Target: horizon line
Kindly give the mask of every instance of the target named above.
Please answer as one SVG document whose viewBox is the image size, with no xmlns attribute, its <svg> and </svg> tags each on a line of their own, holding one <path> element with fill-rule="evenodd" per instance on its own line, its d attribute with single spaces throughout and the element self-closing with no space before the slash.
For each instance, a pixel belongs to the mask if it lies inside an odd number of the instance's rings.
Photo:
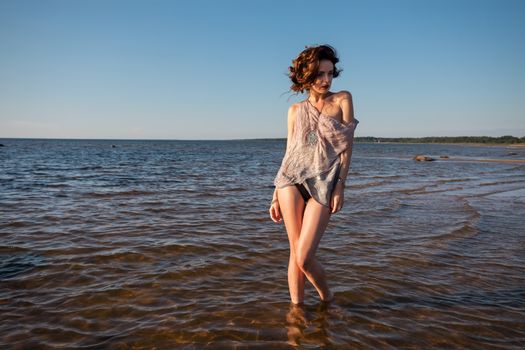
<svg viewBox="0 0 525 350">
<path fill-rule="evenodd" d="M 98 140 L 105 141 L 103 140 L 139 141 L 212 141 L 228 141 L 251 140 L 277 140 L 286 139 L 286 137 L 263 137 L 241 138 L 205 139 L 189 139 L 167 138 L 110 138 L 88 137 L 8 137 L 0 136 L 0 139 L 7 140 Z M 525 136 L 516 136 L 507 134 L 499 136 L 477 135 L 469 135 L 447 136 L 439 136 L 435 135 L 425 136 L 374 136 L 370 135 L 366 136 L 355 136 L 354 138 L 397 139 L 420 139 L 434 137 L 436 138 L 441 137 L 446 137 L 450 138 L 455 137 L 483 137 L 496 138 L 507 137 L 524 138 Z"/>
<path fill-rule="evenodd" d="M 236 138 L 214 139 L 188 139 L 166 138 L 84 138 L 40 137 L 0 137 L 0 139 L 7 140 L 78 140 L 109 141 L 239 141 L 262 140 L 286 140 L 286 137 L 268 137 L 246 138 Z M 460 136 L 409 136 L 395 137 L 373 136 L 355 136 L 355 139 L 373 138 L 374 139 L 414 139 L 437 138 L 493 138 L 512 137 L 520 139 L 521 138 L 525 138 L 525 136 L 520 137 L 512 135 L 492 136 L 483 135 L 471 136 L 462 135 Z"/>
</svg>

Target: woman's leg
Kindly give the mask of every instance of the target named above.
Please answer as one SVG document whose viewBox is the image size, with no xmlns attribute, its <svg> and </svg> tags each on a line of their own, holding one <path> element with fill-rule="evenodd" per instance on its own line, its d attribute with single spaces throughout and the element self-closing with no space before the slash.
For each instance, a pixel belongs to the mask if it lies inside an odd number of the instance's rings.
<svg viewBox="0 0 525 350">
<path fill-rule="evenodd" d="M 301 229 L 295 252 L 298 266 L 304 273 L 310 282 L 314 285 L 320 296 L 321 300 L 326 301 L 330 301 L 334 298 L 327 284 L 325 272 L 321 265 L 315 257 L 316 251 L 327 226 L 330 216 L 330 209 L 320 204 L 312 198 L 308 201 L 304 212 Z"/>
<path fill-rule="evenodd" d="M 298 189 L 294 186 L 288 186 L 278 190 L 277 194 L 281 212 L 284 221 L 290 244 L 290 256 L 288 268 L 288 281 L 291 300 L 295 304 L 301 304 L 304 300 L 304 293 L 305 275 L 297 264 L 297 258 L 295 253 L 301 230 L 303 213 L 305 208 L 305 203 Z"/>
</svg>

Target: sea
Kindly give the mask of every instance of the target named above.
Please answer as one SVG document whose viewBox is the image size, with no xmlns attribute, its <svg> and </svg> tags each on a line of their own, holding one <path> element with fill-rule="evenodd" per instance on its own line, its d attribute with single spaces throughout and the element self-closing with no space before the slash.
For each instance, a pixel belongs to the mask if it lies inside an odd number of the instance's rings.
<svg viewBox="0 0 525 350">
<path fill-rule="evenodd" d="M 285 152 L 285 140 L 188 141 L 0 139 L 0 240 L 0 349 L 517 349 L 525 349 L 525 148 L 475 145 L 357 143 L 354 147 L 343 209 L 332 216 L 317 253 L 336 299 L 332 304 L 321 303 L 314 288 L 307 282 L 305 305 L 291 305 L 287 283 L 288 241 L 283 224 L 271 221 L 268 211 L 273 191 L 273 180 Z M 435 161 L 419 162 L 412 159 L 416 154 L 432 157 Z"/>
</svg>

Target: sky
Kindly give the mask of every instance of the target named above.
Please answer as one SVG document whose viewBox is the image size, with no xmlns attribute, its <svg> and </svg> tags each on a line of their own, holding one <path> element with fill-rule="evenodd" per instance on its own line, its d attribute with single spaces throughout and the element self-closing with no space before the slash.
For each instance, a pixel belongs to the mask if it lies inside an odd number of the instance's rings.
<svg viewBox="0 0 525 350">
<path fill-rule="evenodd" d="M 306 46 L 326 43 L 336 47 L 343 72 L 332 84 L 332 91 L 347 90 L 352 93 L 356 118 L 360 121 L 355 136 L 398 137 L 450 136 L 525 136 L 525 0 L 350 0 L 346 1 L 198 0 L 193 1 L 129 0 L 0 0 L 0 137 L 118 139 L 241 139 L 286 137 L 287 106 L 307 97 L 291 93 L 287 70 L 292 61 Z"/>
</svg>

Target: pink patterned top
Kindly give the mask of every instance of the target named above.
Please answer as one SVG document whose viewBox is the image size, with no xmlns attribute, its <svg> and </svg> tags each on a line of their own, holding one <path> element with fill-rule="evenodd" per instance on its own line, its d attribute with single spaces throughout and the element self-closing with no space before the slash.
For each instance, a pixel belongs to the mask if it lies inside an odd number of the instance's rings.
<svg viewBox="0 0 525 350">
<path fill-rule="evenodd" d="M 314 199 L 325 206 L 329 206 L 332 191 L 340 169 L 340 154 L 353 146 L 354 131 L 359 121 L 355 119 L 349 124 L 343 123 L 318 111 L 309 101 L 305 100 L 299 103 L 293 132 L 280 168 L 274 180 L 274 185 L 278 188 L 298 184 L 304 184 Z"/>
</svg>

